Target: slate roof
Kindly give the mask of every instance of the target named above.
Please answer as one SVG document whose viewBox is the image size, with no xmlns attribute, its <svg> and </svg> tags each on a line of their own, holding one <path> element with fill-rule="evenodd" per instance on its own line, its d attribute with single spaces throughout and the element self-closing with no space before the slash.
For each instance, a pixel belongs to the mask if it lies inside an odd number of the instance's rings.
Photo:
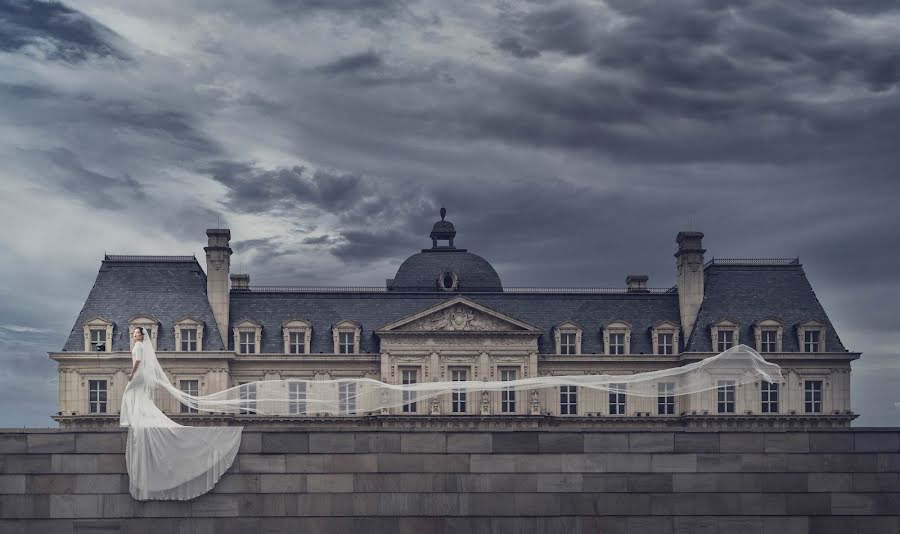
<svg viewBox="0 0 900 534">
<path fill-rule="evenodd" d="M 71 351 L 84 351 L 83 323 L 99 316 L 114 323 L 112 351 L 130 351 L 129 325 L 127 321 L 137 315 L 150 315 L 161 321 L 157 342 L 157 351 L 175 350 L 174 323 L 188 314 L 204 323 L 202 345 L 205 350 L 220 350 L 224 349 L 206 293 L 206 275 L 194 256 L 115 256 L 107 255 L 102 262 L 93 286 L 62 350 Z"/>
<path fill-rule="evenodd" d="M 459 286 L 460 291 L 487 290 L 497 290 L 502 288 L 500 278 L 496 271 L 488 261 L 477 255 L 461 249 L 442 250 L 426 249 L 407 258 L 400 266 L 390 285 L 390 289 L 414 288 L 420 290 L 442 291 L 437 285 L 438 276 L 444 271 L 451 271 L 456 273 L 459 279 Z"/>
<path fill-rule="evenodd" d="M 461 295 L 501 313 L 537 326 L 545 330 L 539 339 L 539 352 L 555 353 L 555 346 L 552 328 L 563 321 L 574 321 L 583 327 L 582 354 L 603 353 L 602 325 L 615 319 L 628 321 L 632 326 L 632 353 L 653 354 L 649 327 L 662 319 L 679 323 L 678 293 L 567 294 L 549 293 L 477 293 L 455 292 L 450 294 L 383 292 L 325 293 L 307 292 L 255 293 L 251 291 L 232 291 L 230 316 L 232 325 L 248 317 L 263 324 L 261 352 L 283 352 L 282 322 L 297 318 L 310 321 L 313 326 L 310 350 L 314 353 L 333 353 L 331 326 L 345 319 L 360 322 L 362 330 L 360 350 L 367 353 L 378 353 L 378 338 L 372 333 L 376 328 L 423 310 L 442 301 Z M 233 338 L 229 335 L 229 349 L 233 350 Z"/>
<path fill-rule="evenodd" d="M 704 299 L 693 331 L 684 351 L 712 352 L 710 325 L 722 319 L 736 320 L 739 324 L 739 342 L 753 346 L 754 335 L 752 324 L 756 321 L 772 317 L 780 319 L 784 326 L 782 342 L 784 352 L 800 351 L 795 325 L 813 319 L 827 324 L 825 347 L 827 352 L 841 352 L 846 350 L 812 288 L 800 263 L 785 265 L 724 264 L 711 263 L 704 269 Z"/>
</svg>

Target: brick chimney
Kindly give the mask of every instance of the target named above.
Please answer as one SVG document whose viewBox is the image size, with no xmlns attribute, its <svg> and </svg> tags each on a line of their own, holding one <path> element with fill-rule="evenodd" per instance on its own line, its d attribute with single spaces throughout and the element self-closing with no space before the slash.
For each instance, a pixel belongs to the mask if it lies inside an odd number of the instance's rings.
<svg viewBox="0 0 900 534">
<path fill-rule="evenodd" d="M 628 293 L 635 292 L 648 292 L 647 284 L 649 277 L 646 275 L 635 275 L 631 274 L 626 276 L 626 289 Z"/>
<path fill-rule="evenodd" d="M 702 247 L 703 232 L 683 231 L 677 234 L 678 251 L 674 254 L 677 265 L 677 284 L 683 340 L 687 341 L 691 334 L 704 296 L 704 255 L 705 251 Z"/>
<path fill-rule="evenodd" d="M 208 237 L 208 246 L 203 248 L 206 252 L 207 270 L 207 296 L 224 346 L 228 348 L 228 335 L 227 331 L 229 324 L 229 285 L 230 257 L 232 250 L 229 245 L 230 229 L 207 229 L 206 233 Z"/>
<path fill-rule="evenodd" d="M 249 291 L 250 274 L 230 274 L 231 283 L 231 287 L 232 291 Z"/>
</svg>

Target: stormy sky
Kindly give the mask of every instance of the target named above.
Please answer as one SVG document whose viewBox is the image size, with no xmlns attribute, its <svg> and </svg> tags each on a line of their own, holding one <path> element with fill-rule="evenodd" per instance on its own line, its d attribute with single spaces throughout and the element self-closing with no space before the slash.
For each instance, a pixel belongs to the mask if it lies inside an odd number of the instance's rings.
<svg viewBox="0 0 900 534">
<path fill-rule="evenodd" d="M 56 369 L 46 352 L 60 350 L 97 274 L 103 254 L 195 254 L 204 263 L 205 228 L 221 226 L 232 229 L 233 271 L 250 272 L 253 284 L 383 285 L 404 258 L 429 245 L 428 233 L 442 203 L 458 231 L 457 244 L 491 260 L 506 285 L 622 287 L 627 273 L 648 274 L 653 288 L 675 285 L 675 234 L 680 230 L 702 230 L 708 257 L 798 257 L 845 346 L 864 355 L 853 367 L 853 406 L 859 426 L 900 425 L 900 209 L 900 5 L 894 0 L 665 0 L 519 1 L 274 0 L 201 2 L 188 0 L 47 2 L 0 0 L 0 311 L 0 426 L 52 426 L 57 399 Z"/>
</svg>

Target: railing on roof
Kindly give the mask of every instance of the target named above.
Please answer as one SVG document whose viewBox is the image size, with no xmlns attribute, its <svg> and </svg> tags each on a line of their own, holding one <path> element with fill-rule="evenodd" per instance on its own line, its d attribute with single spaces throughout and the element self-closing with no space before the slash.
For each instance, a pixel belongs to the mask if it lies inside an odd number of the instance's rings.
<svg viewBox="0 0 900 534">
<path fill-rule="evenodd" d="M 196 261 L 196 257 L 193 255 L 118 255 L 104 254 L 104 261 Z"/>
<path fill-rule="evenodd" d="M 540 287 L 466 288 L 446 293 L 433 286 L 415 287 L 389 288 L 378 286 L 288 286 L 252 285 L 246 288 L 233 288 L 232 291 L 239 292 L 255 292 L 259 293 L 272 292 L 286 292 L 303 293 L 307 292 L 330 293 L 427 293 L 450 294 L 491 293 L 513 293 L 566 294 L 662 294 L 674 292 L 675 288 L 649 288 L 645 290 L 629 291 L 625 288 L 569 287 Z"/>
<path fill-rule="evenodd" d="M 714 257 L 706 262 L 704 266 L 715 265 L 799 265 L 799 257 L 791 258 L 716 258 Z"/>
</svg>

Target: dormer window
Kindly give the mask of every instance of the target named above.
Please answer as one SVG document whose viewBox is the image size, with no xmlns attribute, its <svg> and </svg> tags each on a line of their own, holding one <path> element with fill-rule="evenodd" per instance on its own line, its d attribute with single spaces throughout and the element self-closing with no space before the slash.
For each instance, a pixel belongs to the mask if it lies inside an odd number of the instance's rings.
<svg viewBox="0 0 900 534">
<path fill-rule="evenodd" d="M 143 327 L 146 331 L 150 332 L 150 340 L 153 346 L 157 350 L 159 350 L 157 339 L 160 322 L 154 317 L 149 315 L 139 315 L 129 319 L 129 332 L 130 348 L 133 348 L 135 341 L 131 335 L 134 330 L 139 327 Z"/>
<path fill-rule="evenodd" d="M 89 352 L 111 352 L 112 338 L 114 323 L 106 320 L 100 317 L 96 317 L 83 324 L 84 342 L 84 351 Z"/>
<path fill-rule="evenodd" d="M 286 321 L 282 325 L 283 332 L 284 352 L 288 354 L 310 354 L 311 333 L 312 327 L 310 322 L 302 319 L 295 319 Z"/>
<path fill-rule="evenodd" d="M 824 323 L 817 320 L 811 320 L 797 325 L 798 339 L 801 352 L 813 353 L 814 352 L 825 352 L 825 335 L 827 327 Z"/>
<path fill-rule="evenodd" d="M 714 323 L 711 328 L 711 337 L 714 349 L 720 353 L 728 350 L 739 344 L 739 323 L 732 320 L 725 319 Z"/>
<path fill-rule="evenodd" d="M 361 328 L 359 324 L 354 321 L 345 320 L 332 326 L 334 347 L 334 352 L 338 354 L 358 354 L 360 351 L 360 334 Z"/>
<path fill-rule="evenodd" d="M 570 321 L 566 321 L 554 327 L 554 336 L 556 347 L 556 353 L 564 355 L 574 355 L 581 354 L 581 349 L 582 329 L 578 324 Z"/>
<path fill-rule="evenodd" d="M 631 327 L 630 323 L 623 321 L 613 321 L 603 326 L 603 333 L 605 353 L 608 355 L 622 355 L 631 353 L 630 343 Z"/>
<path fill-rule="evenodd" d="M 175 322 L 175 345 L 177 349 L 183 352 L 197 352 L 203 350 L 202 345 L 203 331 L 204 323 L 193 317 L 187 316 Z"/>
<path fill-rule="evenodd" d="M 670 355 L 674 354 L 678 351 L 679 341 L 678 335 L 679 327 L 676 323 L 669 321 L 662 321 L 651 326 L 651 334 L 654 352 L 653 353 L 659 355 Z"/>
<path fill-rule="evenodd" d="M 758 321 L 754 323 L 754 333 L 757 351 L 763 353 L 769 353 L 782 352 L 782 347 L 783 327 L 781 321 L 773 318 Z"/>
<path fill-rule="evenodd" d="M 261 337 L 262 325 L 254 320 L 248 319 L 244 319 L 233 326 L 233 340 L 235 349 L 238 354 L 261 354 Z"/>
</svg>

